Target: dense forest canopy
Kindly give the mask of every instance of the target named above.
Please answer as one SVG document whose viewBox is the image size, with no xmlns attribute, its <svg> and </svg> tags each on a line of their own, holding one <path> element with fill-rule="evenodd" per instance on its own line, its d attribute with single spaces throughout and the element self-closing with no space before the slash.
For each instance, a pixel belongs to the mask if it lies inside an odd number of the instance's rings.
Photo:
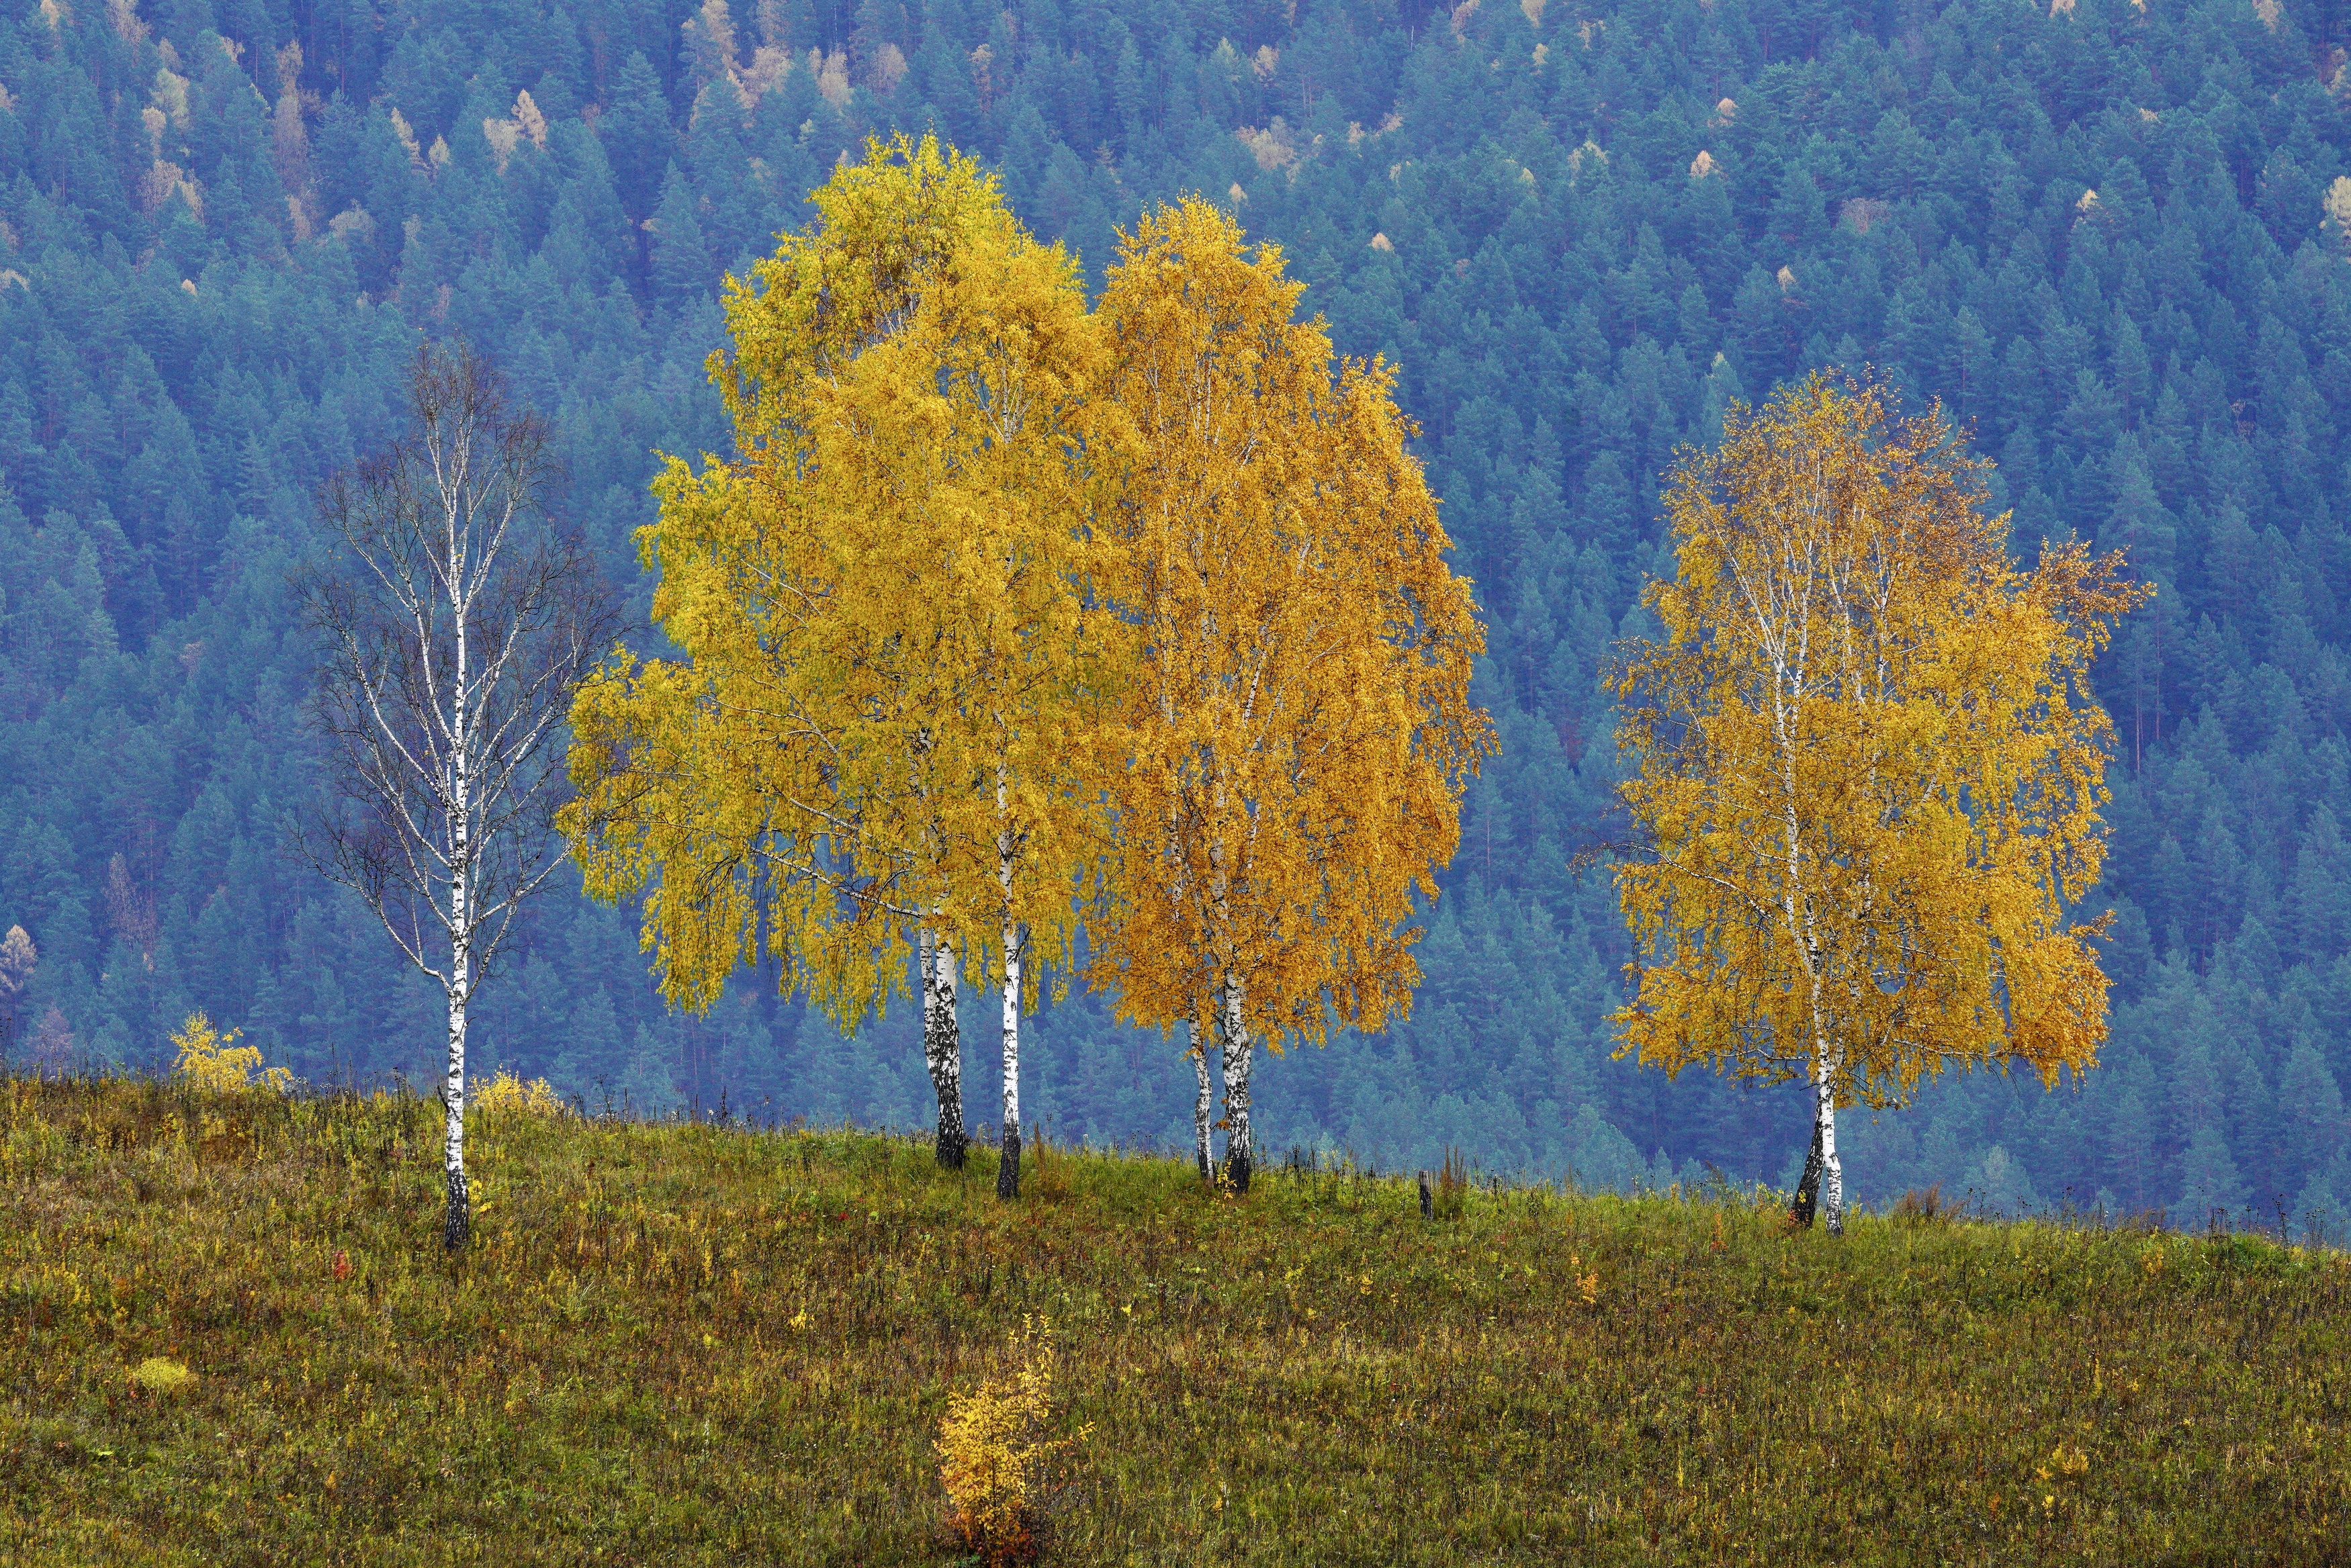
<svg viewBox="0 0 2351 1568">
<path fill-rule="evenodd" d="M 1343 352 L 1386 354 L 1490 630 L 1475 691 L 1501 731 L 1421 955 L 1428 978 L 1409 1022 L 1269 1065 L 1257 1091 L 1263 1147 L 1336 1146 L 1388 1167 L 1458 1144 L 1485 1163 L 1618 1185 L 1724 1172 L 1781 1179 L 1802 1152 L 1799 1093 L 1640 1074 L 1610 1054 L 1626 941 L 1605 879 L 1569 873 L 1618 775 L 1598 668 L 1662 556 L 1657 486 L 1677 444 L 1711 439 L 1726 405 L 1817 365 L 1866 366 L 1971 423 L 2023 553 L 2064 532 L 2123 549 L 2161 594 L 2128 623 L 2097 676 L 2120 736 L 2106 878 L 2087 904 L 2116 909 L 2115 1031 L 2096 1070 L 2047 1095 L 2029 1075 L 1975 1074 L 1847 1135 L 1850 1179 L 1864 1202 L 1936 1179 L 1999 1202 L 2338 1212 L 2351 1201 L 2342 1081 L 2351 1073 L 2351 16 L 2340 0 L 1975 0 L 1946 6 L 1788 0 L 1243 4 L 724 2 L 43 0 L 0 25 L 0 919 L 26 926 L 39 955 L 14 1012 L 16 1060 L 152 1064 L 195 1006 L 308 1076 L 423 1070 L 435 1045 L 435 1006 L 353 904 L 289 866 L 278 826 L 317 775 L 298 720 L 308 668 L 286 572 L 312 544 L 311 487 L 391 433 L 401 366 L 421 334 L 468 338 L 552 421 L 568 477 L 561 501 L 646 622 L 632 535 L 651 516 L 654 453 L 722 450 L 726 426 L 702 363 L 721 337 L 716 286 L 802 217 L 802 194 L 869 132 L 932 127 L 994 163 L 1023 219 L 1075 249 L 1098 288 L 1114 232 L 1150 202 L 1200 191 L 1281 246 Z M 699 1020 L 662 1010 L 628 915 L 564 895 L 544 908 L 479 1004 L 481 1054 L 587 1096 L 915 1126 L 926 1087 L 910 1007 L 851 1039 L 754 983 Z M 1077 996 L 1042 1019 L 1029 1090 L 1053 1137 L 1182 1143 L 1190 1085 L 1176 1048 Z"/>
</svg>

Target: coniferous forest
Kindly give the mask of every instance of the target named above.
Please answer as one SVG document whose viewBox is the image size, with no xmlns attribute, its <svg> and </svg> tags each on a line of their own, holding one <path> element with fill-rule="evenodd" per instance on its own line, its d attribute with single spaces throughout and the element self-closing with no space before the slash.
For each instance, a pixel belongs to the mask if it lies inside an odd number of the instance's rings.
<svg viewBox="0 0 2351 1568">
<path fill-rule="evenodd" d="M 393 432 L 402 370 L 421 337 L 470 342 L 549 421 L 565 477 L 556 510 L 590 540 L 641 646 L 653 641 L 634 542 L 661 454 L 724 451 L 727 424 L 704 361 L 722 341 L 719 286 L 805 217 L 804 194 L 870 134 L 930 128 L 992 164 L 1022 220 L 1071 247 L 1098 289 L 1119 229 L 1152 202 L 1199 192 L 1282 251 L 1343 353 L 1385 355 L 1489 631 L 1473 690 L 1499 732 L 1418 956 L 1426 979 L 1408 1022 L 1265 1064 L 1257 1082 L 1259 1147 L 1344 1149 L 1377 1167 L 1435 1166 L 1448 1145 L 1485 1165 L 1621 1188 L 1724 1174 L 1790 1183 L 1808 1127 L 1802 1092 L 1641 1071 L 1612 1055 L 1628 942 L 1607 877 L 1570 867 L 1604 826 L 1620 765 L 1599 672 L 1650 574 L 1668 573 L 1658 490 L 1677 446 L 1712 441 L 1728 407 L 1815 367 L 1867 368 L 1971 427 L 2022 554 L 2066 534 L 2117 549 L 2158 588 L 2095 670 L 2117 733 L 2105 879 L 2084 909 L 2112 908 L 2113 1031 L 2094 1070 L 2045 1093 L 2031 1072 L 1949 1080 L 1844 1134 L 1850 1191 L 1865 1204 L 1938 1181 L 2002 1209 L 2074 1202 L 2198 1223 L 2213 1209 L 2338 1222 L 2351 1205 L 2351 12 L 2338 0 L 1682 1 L 1177 4 L 604 0 L 43 0 L 0 22 L 0 919 L 26 929 L 38 956 L 2 993 L 13 1064 L 152 1066 L 198 1007 L 307 1078 L 430 1077 L 437 1002 L 359 907 L 286 857 L 284 822 L 317 788 L 318 755 L 300 722 L 312 661 L 288 573 L 315 548 L 314 487 Z M 706 1017 L 662 1007 L 627 911 L 575 896 L 539 904 L 475 1008 L 475 1061 L 548 1076 L 588 1103 L 915 1127 L 928 1119 L 915 1010 L 902 1002 L 852 1040 L 768 984 L 738 980 Z M 1183 1145 L 1191 1079 L 1178 1048 L 1077 991 L 1038 1021 L 1028 1097 L 1056 1140 Z M 967 1052 L 967 1103 L 992 1103 L 987 1054 Z"/>
</svg>

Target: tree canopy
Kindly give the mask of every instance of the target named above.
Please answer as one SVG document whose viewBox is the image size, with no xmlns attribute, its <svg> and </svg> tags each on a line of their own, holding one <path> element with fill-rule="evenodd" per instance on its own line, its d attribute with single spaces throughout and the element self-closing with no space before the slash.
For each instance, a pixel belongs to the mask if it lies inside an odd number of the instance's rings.
<svg viewBox="0 0 2351 1568">
<path fill-rule="evenodd" d="M 1416 893 L 1430 900 L 1458 844 L 1459 794 L 1492 732 L 1468 698 L 1471 662 L 1484 645 L 1468 588 L 1444 561 L 1449 545 L 1390 396 L 1394 372 L 1382 362 L 1338 364 L 1322 324 L 1295 320 L 1300 285 L 1286 279 L 1278 247 L 1248 248 L 1238 222 L 1193 198 L 1144 216 L 1111 274 L 1101 308 L 1113 339 L 1107 396 L 1134 424 L 1136 454 L 1119 501 L 1120 597 L 1142 628 L 1142 658 L 1102 773 L 1120 824 L 1121 859 L 1093 954 L 1096 982 L 1115 988 L 1121 1014 L 1145 1024 L 1220 1033 L 1236 1179 L 1248 1179 L 1247 1063 L 1252 1040 L 1323 1039 L 1330 1021 L 1374 1032 L 1410 1008 Z"/>
<path fill-rule="evenodd" d="M 1685 457 L 1665 500 L 1679 569 L 1644 594 L 1667 636 L 1632 648 L 1613 682 L 1622 706 L 1618 740 L 1635 770 L 1622 790 L 1637 835 L 1614 874 L 1638 953 L 1637 993 L 1616 1015 L 1626 1050 L 1671 1072 L 1699 1059 L 1774 1080 L 1798 1076 L 1815 1085 L 1833 1227 L 1839 1223 L 1834 1112 L 1838 1104 L 1897 1104 L 1944 1066 L 2016 1058 L 2053 1085 L 2062 1070 L 2087 1068 L 2105 1033 L 2106 981 L 2091 947 L 2111 919 L 2072 919 L 2072 908 L 2096 881 L 2105 850 L 2098 819 L 2112 723 L 2089 691 L 2090 665 L 2115 619 L 2147 595 L 2119 585 L 2120 554 L 2095 559 L 2079 541 L 2047 545 L 2030 576 L 2010 562 L 2006 515 L 1986 515 L 1982 473 L 1936 408 L 1907 418 L 1890 412 L 1883 389 L 1813 374 L 1752 413 L 1734 404 L 1719 447 Z"/>
<path fill-rule="evenodd" d="M 1039 699 L 1027 660 L 1040 620 L 1076 614 L 1078 438 L 1064 418 L 1094 347 L 1065 263 L 1021 234 L 982 171 L 927 140 L 879 145 L 816 193 L 819 217 L 729 291 L 731 354 L 713 355 L 742 458 L 671 459 L 656 483 L 664 510 L 639 539 L 646 567 L 660 574 L 652 612 L 689 664 L 627 658 L 580 700 L 575 767 L 589 794 L 574 818 L 594 894 L 614 898 L 648 885 L 645 935 L 668 995 L 705 1008 L 763 940 L 787 987 L 805 989 L 851 1025 L 882 999 L 914 926 L 934 923 L 967 939 L 973 964 L 1002 939 L 995 770 L 1002 763 L 1014 830 L 1031 839 L 1079 831 L 1049 815 L 1049 794 L 1029 782 L 1039 750 L 1059 744 L 1018 712 Z M 1068 921 L 1048 911 L 1024 878 L 1021 910 L 1050 932 Z"/>
</svg>

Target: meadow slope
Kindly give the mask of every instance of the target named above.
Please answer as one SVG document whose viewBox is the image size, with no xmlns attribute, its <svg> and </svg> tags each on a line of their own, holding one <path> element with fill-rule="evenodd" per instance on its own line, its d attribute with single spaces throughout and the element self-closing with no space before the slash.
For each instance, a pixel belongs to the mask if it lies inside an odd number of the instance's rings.
<svg viewBox="0 0 2351 1568">
<path fill-rule="evenodd" d="M 483 1206 L 471 1254 L 443 1260 L 432 1103 L 406 1096 L 211 1097 L 168 1084 L 0 1080 L 0 1556 L 17 1563 L 852 1563 L 946 1562 L 933 1439 L 948 1396 L 998 1367 L 1025 1316 L 1051 1318 L 1071 1422 L 1091 1422 L 1051 1553 L 1069 1563 L 2319 1562 L 2351 1550 L 2347 1261 L 2262 1241 L 2030 1224 L 1857 1222 L 1845 1240 L 1789 1232 L 1755 1201 L 1473 1191 L 1459 1220 L 1425 1222 L 1403 1183 L 1270 1170 L 1244 1199 L 1207 1193 L 1177 1161 L 1050 1152 L 1014 1206 L 995 1201 L 990 1157 L 944 1176 L 919 1143 L 858 1135 L 489 1116 L 472 1141 Z M 130 1376 L 154 1355 L 184 1362 L 193 1380 L 167 1392 Z"/>
</svg>

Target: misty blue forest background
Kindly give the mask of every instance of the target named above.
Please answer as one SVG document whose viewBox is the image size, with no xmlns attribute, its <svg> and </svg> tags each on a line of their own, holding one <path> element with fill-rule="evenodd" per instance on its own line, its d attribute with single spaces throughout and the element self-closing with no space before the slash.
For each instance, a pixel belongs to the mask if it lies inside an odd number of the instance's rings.
<svg viewBox="0 0 2351 1568">
<path fill-rule="evenodd" d="M 2351 192 L 2330 221 L 2327 192 L 2351 165 L 2344 0 L 1470 0 L 1449 12 L 1411 0 L 758 0 L 734 12 L 664 0 L 11 0 L 0 50 L 0 920 L 29 928 L 42 958 L 14 1019 L 17 1063 L 158 1064 L 176 1021 L 201 1006 L 308 1077 L 425 1073 L 438 1046 L 436 1006 L 355 907 L 282 858 L 277 824 L 315 786 L 316 757 L 297 723 L 306 673 L 284 577 L 312 540 L 311 486 L 392 431 L 400 367 L 420 334 L 471 338 L 554 423 L 575 518 L 644 625 L 631 533 L 649 518 L 652 452 L 722 450 L 727 435 L 702 365 L 722 335 L 716 286 L 803 216 L 801 195 L 868 132 L 932 126 L 996 164 L 1021 216 L 1075 248 L 1098 287 L 1116 223 L 1183 190 L 1206 192 L 1282 246 L 1344 351 L 1389 355 L 1492 638 L 1476 681 L 1504 749 L 1468 796 L 1464 842 L 1420 955 L 1427 979 L 1409 1023 L 1269 1064 L 1258 1099 L 1267 1145 L 1343 1147 L 1384 1168 L 1431 1164 L 1452 1143 L 1485 1165 L 1622 1186 L 1703 1174 L 1787 1179 L 1805 1132 L 1796 1094 L 1639 1072 L 1610 1054 L 1626 945 L 1608 886 L 1567 866 L 1604 811 L 1615 764 L 1595 670 L 1664 555 L 1656 498 L 1672 449 L 1715 435 L 1724 405 L 1813 366 L 1869 364 L 1973 423 L 2023 548 L 2065 529 L 2126 548 L 2162 590 L 2098 672 L 2120 734 L 2106 902 L 2116 909 L 2114 1033 L 2098 1070 L 2054 1093 L 1993 1072 L 1938 1085 L 1907 1114 L 1851 1118 L 1846 1169 L 1865 1202 L 1935 1180 L 1999 1203 L 2338 1213 L 2351 1197 L 2342 1086 L 2351 1075 Z M 580 901 L 574 882 L 545 901 L 477 1011 L 475 1060 L 545 1075 L 584 1097 L 905 1126 L 924 1122 L 926 1085 L 907 1007 L 850 1041 L 761 982 L 738 983 L 705 1020 L 664 1012 L 624 913 Z M 1035 1022 L 1024 1093 L 1056 1138 L 1173 1144 L 1188 1132 L 1189 1075 L 1176 1049 L 1079 996 Z M 967 1049 L 974 1120 L 994 1101 L 992 1049 Z"/>
</svg>

